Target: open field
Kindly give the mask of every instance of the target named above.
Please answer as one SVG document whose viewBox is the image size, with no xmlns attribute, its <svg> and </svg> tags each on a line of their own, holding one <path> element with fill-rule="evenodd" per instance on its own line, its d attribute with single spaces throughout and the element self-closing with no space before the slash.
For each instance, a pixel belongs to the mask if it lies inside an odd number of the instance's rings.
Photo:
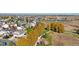
<svg viewBox="0 0 79 59">
<path fill-rule="evenodd" d="M 79 27 L 78 23 L 79 25 L 79 21 L 72 21 L 70 22 L 64 22 L 64 29 L 65 29 L 64 33 L 51 32 L 53 38 L 52 41 L 52 45 L 59 46 L 74 46 L 79 45 L 79 35 L 75 33 L 74 34 L 74 29 L 79 29 L 78 25 Z"/>
</svg>

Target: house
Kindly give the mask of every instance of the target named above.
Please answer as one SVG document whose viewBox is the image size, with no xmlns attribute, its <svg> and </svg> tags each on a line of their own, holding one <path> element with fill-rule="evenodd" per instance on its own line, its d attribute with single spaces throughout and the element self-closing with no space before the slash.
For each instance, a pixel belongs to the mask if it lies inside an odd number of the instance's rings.
<svg viewBox="0 0 79 59">
<path fill-rule="evenodd" d="M 2 27 L 4 29 L 8 29 L 9 27 L 9 25 L 7 24 L 3 24 Z"/>
<path fill-rule="evenodd" d="M 18 32 L 19 31 L 22 31 L 24 29 L 21 27 L 17 27 Z"/>
<path fill-rule="evenodd" d="M 35 27 L 36 23 L 35 19 L 34 22 L 33 20 L 30 24 L 30 27 Z"/>
<path fill-rule="evenodd" d="M 17 29 L 17 25 L 15 24 L 13 25 L 12 23 L 10 26 L 9 24 L 9 29 L 12 31 L 16 31 Z"/>
<path fill-rule="evenodd" d="M 13 31 L 13 36 L 16 37 L 21 37 L 25 35 L 25 33 L 23 32 L 15 31 L 14 33 Z"/>
<path fill-rule="evenodd" d="M 2 35 L 6 33 L 6 31 L 2 31 L 1 29 L 0 34 L 1 35 Z"/>
</svg>

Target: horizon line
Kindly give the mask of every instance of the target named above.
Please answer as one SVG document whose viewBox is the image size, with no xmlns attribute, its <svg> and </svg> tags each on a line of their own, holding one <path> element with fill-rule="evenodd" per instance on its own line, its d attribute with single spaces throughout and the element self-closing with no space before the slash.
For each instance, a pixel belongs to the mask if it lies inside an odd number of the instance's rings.
<svg viewBox="0 0 79 59">
<path fill-rule="evenodd" d="M 0 13 L 0 16 L 79 16 L 79 13 Z"/>
</svg>

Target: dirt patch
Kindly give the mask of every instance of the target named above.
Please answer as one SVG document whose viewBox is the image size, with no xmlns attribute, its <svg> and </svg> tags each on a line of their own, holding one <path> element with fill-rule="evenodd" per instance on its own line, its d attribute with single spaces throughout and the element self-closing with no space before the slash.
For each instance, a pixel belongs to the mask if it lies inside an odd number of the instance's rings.
<svg viewBox="0 0 79 59">
<path fill-rule="evenodd" d="M 54 41 L 54 45 L 61 46 L 66 46 L 64 45 L 71 46 L 79 45 L 79 40 L 75 38 L 67 36 L 62 33 L 55 33 L 53 34 L 55 38 Z"/>
</svg>

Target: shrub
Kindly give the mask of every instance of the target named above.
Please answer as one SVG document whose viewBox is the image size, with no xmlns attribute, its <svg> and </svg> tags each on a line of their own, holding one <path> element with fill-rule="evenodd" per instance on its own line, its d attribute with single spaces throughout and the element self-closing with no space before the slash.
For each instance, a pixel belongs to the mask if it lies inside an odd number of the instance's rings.
<svg viewBox="0 0 79 59">
<path fill-rule="evenodd" d="M 29 34 L 32 30 L 33 32 L 33 28 L 32 28 L 28 27 L 30 28 L 25 29 L 25 32 Z"/>
<path fill-rule="evenodd" d="M 75 31 L 77 32 L 75 33 L 79 34 L 79 29 Z"/>
</svg>

